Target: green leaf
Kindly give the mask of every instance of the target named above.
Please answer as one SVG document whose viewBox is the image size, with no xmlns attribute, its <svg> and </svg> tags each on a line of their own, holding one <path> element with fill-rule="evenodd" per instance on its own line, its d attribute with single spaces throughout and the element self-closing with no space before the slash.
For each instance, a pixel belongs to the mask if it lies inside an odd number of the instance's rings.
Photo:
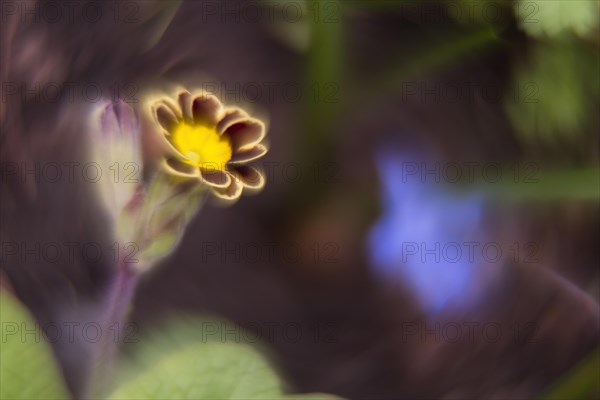
<svg viewBox="0 0 600 400">
<path fill-rule="evenodd" d="M 331 134 L 331 125 L 338 114 L 343 87 L 345 47 L 343 28 L 343 11 L 342 2 L 337 0 L 310 1 L 309 8 L 311 23 L 310 29 L 311 33 L 307 63 L 307 89 L 310 94 L 306 96 L 307 116 L 303 147 L 304 158 L 313 161 L 317 161 L 326 156 L 332 145 L 334 138 Z"/>
<path fill-rule="evenodd" d="M 588 36 L 592 37 L 597 30 L 600 20 L 600 3 L 595 0 L 544 1 L 520 0 L 514 4 L 515 14 L 517 20 L 522 29 L 532 36 L 541 37 L 547 36 L 552 37 L 571 31 L 580 36 Z"/>
<path fill-rule="evenodd" d="M 259 399 L 278 398 L 280 391 L 277 377 L 256 351 L 249 347 L 240 344 L 230 343 L 194 343 L 164 355 L 159 361 L 146 367 L 139 375 L 128 380 L 111 395 L 109 399 L 163 399 L 167 398 L 188 399 Z"/>
<path fill-rule="evenodd" d="M 514 170 L 495 182 L 479 180 L 473 185 L 458 185 L 455 189 L 470 190 L 478 193 L 483 192 L 498 201 L 514 200 L 519 201 L 553 201 L 576 200 L 586 200 L 597 201 L 600 197 L 600 169 L 596 168 L 576 169 L 567 169 L 551 171 L 539 171 L 534 163 L 535 170 L 524 166 L 516 176 Z M 509 171 L 510 167 L 505 167 L 502 171 Z"/>
<path fill-rule="evenodd" d="M 297 395 L 287 396 L 283 394 L 283 384 L 275 371 L 256 346 L 247 344 L 257 336 L 243 331 L 236 325 L 229 322 L 216 320 L 201 320 L 193 317 L 171 321 L 166 328 L 155 328 L 149 336 L 136 343 L 130 344 L 129 355 L 118 375 L 120 383 L 108 398 L 113 400 L 136 399 L 164 399 L 168 398 L 187 399 L 277 399 L 332 400 L 340 398 L 324 394 Z"/>
<path fill-rule="evenodd" d="M 600 398 L 600 348 L 598 348 L 556 383 L 546 392 L 542 398 L 543 400 L 566 399 L 576 400 L 595 399 Z"/>
<path fill-rule="evenodd" d="M 598 89 L 600 82 L 597 72 L 598 56 L 576 40 L 565 40 L 537 44 L 530 63 L 518 66 L 513 87 L 527 89 L 516 91 L 517 97 L 507 96 L 505 100 L 505 107 L 514 127 L 523 139 L 536 142 L 540 139 L 547 143 L 563 143 L 565 138 L 576 141 L 584 136 L 591 116 L 595 115 L 595 106 L 598 100 Z"/>
<path fill-rule="evenodd" d="M 0 346 L 0 399 L 66 399 L 70 398 L 52 351 L 47 344 L 43 335 L 27 310 L 10 295 L 0 292 L 0 318 L 2 329 L 2 336 Z"/>
</svg>

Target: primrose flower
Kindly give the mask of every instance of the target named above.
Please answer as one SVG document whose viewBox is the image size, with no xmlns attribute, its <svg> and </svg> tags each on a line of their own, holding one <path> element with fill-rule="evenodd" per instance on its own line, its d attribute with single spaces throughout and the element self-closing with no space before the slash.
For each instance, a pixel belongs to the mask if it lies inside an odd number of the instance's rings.
<svg viewBox="0 0 600 400">
<path fill-rule="evenodd" d="M 153 119 L 163 136 L 168 150 L 161 163 L 162 169 L 170 175 L 197 180 L 211 189 L 212 193 L 219 198 L 226 200 L 234 200 L 239 198 L 244 188 L 252 190 L 259 190 L 265 185 L 265 178 L 259 170 L 246 164 L 263 156 L 267 152 L 267 148 L 262 142 L 266 134 L 264 122 L 251 117 L 244 111 L 238 108 L 225 108 L 214 95 L 204 92 L 193 93 L 183 90 L 178 92 L 175 99 L 165 97 L 150 102 L 150 111 Z"/>
</svg>

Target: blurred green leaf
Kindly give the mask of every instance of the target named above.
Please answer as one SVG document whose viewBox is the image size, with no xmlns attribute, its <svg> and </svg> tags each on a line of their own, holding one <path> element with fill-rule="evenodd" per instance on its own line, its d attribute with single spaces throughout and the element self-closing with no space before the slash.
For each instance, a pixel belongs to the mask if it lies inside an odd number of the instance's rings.
<svg viewBox="0 0 600 400">
<path fill-rule="evenodd" d="M 536 164 L 531 163 L 535 168 L 522 168 L 516 176 L 513 168 L 498 168 L 502 171 L 511 171 L 498 179 L 484 181 L 481 179 L 473 185 L 467 184 L 459 185 L 454 189 L 465 190 L 471 190 L 484 193 L 500 200 L 546 200 L 550 201 L 559 200 L 595 200 L 600 199 L 600 169 L 595 168 L 548 171 L 540 171 Z"/>
<path fill-rule="evenodd" d="M 0 292 L 0 319 L 2 327 L 2 340 L 0 344 L 0 399 L 69 399 L 70 396 L 65 386 L 58 365 L 55 360 L 51 349 L 47 344 L 43 335 L 38 329 L 37 325 L 27 310 L 10 295 Z"/>
<path fill-rule="evenodd" d="M 213 320 L 203 320 L 191 317 L 171 321 L 166 327 L 154 329 L 151 334 L 140 342 L 132 344 L 131 355 L 118 375 L 119 385 L 109 397 L 114 400 L 131 399 L 164 399 L 168 398 L 187 399 L 289 399 L 283 393 L 283 385 L 276 373 L 256 347 L 248 344 L 255 336 L 242 331 L 235 325 L 225 321 Z M 323 394 L 310 394 L 312 395 L 290 396 L 290 398 L 313 400 L 320 399 L 333 400 L 337 397 Z"/>
<path fill-rule="evenodd" d="M 554 142 L 562 138 L 567 138 L 573 141 L 580 138 L 590 117 L 597 113 L 598 89 L 600 81 L 597 71 L 598 55 L 589 53 L 586 48 L 573 41 L 564 40 L 538 44 L 534 52 L 530 65 L 523 65 L 516 71 L 514 87 L 522 87 L 526 85 L 533 90 L 517 99 L 510 96 L 505 97 L 505 108 L 517 132 L 526 140 L 538 139 L 548 142 Z"/>
<path fill-rule="evenodd" d="M 600 398 L 600 348 L 590 355 L 555 384 L 542 396 L 542 400 L 562 400 L 566 399 L 573 400 L 590 400 Z"/>
<path fill-rule="evenodd" d="M 276 398 L 280 392 L 278 378 L 256 351 L 249 347 L 240 344 L 224 343 L 197 343 L 188 345 L 178 350 L 165 354 L 159 361 L 148 366 L 135 377 L 127 381 L 111 395 L 109 399 L 165 399 L 169 398 L 186 399 L 263 399 Z"/>
<path fill-rule="evenodd" d="M 545 0 L 541 1 L 523 0 L 519 0 L 514 5 L 516 18 L 521 28 L 531 35 L 537 37 L 550 36 L 556 36 L 565 32 L 575 32 L 578 36 L 597 35 L 597 29 L 599 25 L 600 15 L 600 3 L 596 0 Z"/>
<path fill-rule="evenodd" d="M 342 79 L 343 73 L 343 37 L 342 6 L 339 0 L 310 1 L 310 8 L 312 23 L 312 30 L 307 70 L 307 113 L 307 123 L 304 147 L 304 157 L 318 159 L 326 155 L 335 138 L 331 134 L 331 124 L 336 116 L 341 96 L 340 90 L 343 85 Z"/>
</svg>

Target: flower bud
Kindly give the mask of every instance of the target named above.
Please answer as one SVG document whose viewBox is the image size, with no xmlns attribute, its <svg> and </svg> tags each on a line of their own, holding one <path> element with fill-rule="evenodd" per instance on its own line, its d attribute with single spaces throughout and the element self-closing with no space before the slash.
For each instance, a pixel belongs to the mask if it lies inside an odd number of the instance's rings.
<svg viewBox="0 0 600 400">
<path fill-rule="evenodd" d="M 105 209 L 115 221 L 127 205 L 132 201 L 142 182 L 142 158 L 139 122 L 135 111 L 121 100 L 107 105 L 103 104 L 97 111 L 95 121 L 97 125 L 90 142 L 91 160 L 98 164 L 102 174 L 101 178 L 98 182 L 98 191 Z"/>
</svg>

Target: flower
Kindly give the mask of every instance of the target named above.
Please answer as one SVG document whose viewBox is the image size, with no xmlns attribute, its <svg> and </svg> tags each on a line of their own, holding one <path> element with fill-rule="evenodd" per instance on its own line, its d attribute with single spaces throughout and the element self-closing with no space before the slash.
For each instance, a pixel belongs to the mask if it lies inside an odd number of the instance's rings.
<svg viewBox="0 0 600 400">
<path fill-rule="evenodd" d="M 213 194 L 224 200 L 234 200 L 240 197 L 243 189 L 259 190 L 265 185 L 265 178 L 259 170 L 246 164 L 263 156 L 267 151 L 267 147 L 262 143 L 266 132 L 264 123 L 238 108 L 225 108 L 214 95 L 201 91 L 193 94 L 185 90 L 180 90 L 176 96 L 176 100 L 166 97 L 151 101 L 149 107 L 152 118 L 164 137 L 168 151 L 161 161 L 161 167 L 168 174 L 184 178 L 196 179 L 210 188 Z"/>
</svg>

